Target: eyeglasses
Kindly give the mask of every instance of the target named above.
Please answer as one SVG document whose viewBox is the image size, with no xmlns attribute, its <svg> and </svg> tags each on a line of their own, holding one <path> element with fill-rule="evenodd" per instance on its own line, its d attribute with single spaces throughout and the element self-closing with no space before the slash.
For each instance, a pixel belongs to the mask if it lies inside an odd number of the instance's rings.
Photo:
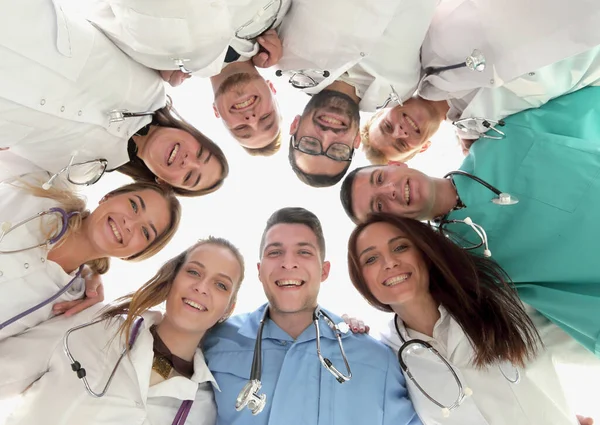
<svg viewBox="0 0 600 425">
<path fill-rule="evenodd" d="M 306 69 L 302 70 L 292 70 L 288 71 L 276 70 L 276 76 L 280 77 L 286 74 L 291 74 L 291 75 L 288 81 L 294 88 L 302 89 L 315 87 L 324 79 L 330 77 L 330 72 L 326 70 L 323 71 L 319 70 Z"/>
<path fill-rule="evenodd" d="M 66 173 L 67 180 L 71 183 L 77 185 L 89 186 L 97 182 L 105 172 L 108 164 L 107 160 L 103 159 L 99 159 L 78 163 L 73 163 L 75 155 L 73 155 L 68 165 L 62 169 L 57 173 L 53 174 L 47 182 L 42 185 L 43 189 L 48 190 L 52 185 L 55 179 L 61 174 Z"/>
<path fill-rule="evenodd" d="M 254 17 L 238 28 L 235 33 L 236 38 L 251 40 L 256 38 L 263 33 L 271 28 L 276 21 L 280 10 L 282 6 L 282 0 L 272 0 L 260 9 L 254 16 Z"/>
<path fill-rule="evenodd" d="M 349 146 L 342 143 L 333 143 L 323 152 L 322 142 L 315 138 L 307 136 L 303 136 L 298 141 L 292 134 L 291 139 L 292 148 L 308 155 L 318 156 L 323 155 L 333 160 L 342 162 L 346 161 L 349 162 L 353 160 L 354 149 Z"/>
</svg>

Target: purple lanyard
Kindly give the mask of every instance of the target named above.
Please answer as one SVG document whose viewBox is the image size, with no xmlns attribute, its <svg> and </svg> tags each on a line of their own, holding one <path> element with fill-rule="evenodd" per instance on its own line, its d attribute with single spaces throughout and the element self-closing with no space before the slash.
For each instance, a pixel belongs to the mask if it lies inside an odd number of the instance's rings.
<svg viewBox="0 0 600 425">
<path fill-rule="evenodd" d="M 179 408 L 173 421 L 171 425 L 184 425 L 193 404 L 194 400 L 184 400 Z M 130 337 L 129 346 L 130 350 L 133 345 L 137 337 L 140 328 L 144 318 L 139 318 L 134 325 L 134 328 Z"/>
</svg>

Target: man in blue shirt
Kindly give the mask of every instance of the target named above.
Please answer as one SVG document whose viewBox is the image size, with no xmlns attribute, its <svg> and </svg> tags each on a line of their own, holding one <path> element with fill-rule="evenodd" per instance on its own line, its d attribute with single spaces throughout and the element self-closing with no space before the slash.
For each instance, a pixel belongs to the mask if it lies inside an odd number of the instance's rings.
<svg viewBox="0 0 600 425">
<path fill-rule="evenodd" d="M 404 380 L 395 354 L 382 344 L 365 335 L 341 333 L 341 342 L 351 370 L 351 380 L 341 383 L 336 380 L 335 374 L 321 363 L 317 353 L 316 329 L 313 325 L 320 285 L 328 276 L 331 264 L 325 259 L 325 243 L 320 222 L 314 214 L 302 208 L 285 208 L 275 212 L 269 219 L 260 244 L 259 278 L 269 302 L 252 313 L 240 315 L 228 320 L 208 335 L 204 345 L 204 351 L 208 365 L 216 379 L 221 391 L 215 393 L 218 410 L 218 424 L 327 425 L 421 424 L 408 398 Z M 236 399 L 250 378 L 256 339 L 265 308 L 270 310 L 263 326 L 261 355 L 262 373 L 258 378 L 263 386 L 257 393 L 267 396 L 263 412 L 253 415 L 248 407 L 236 412 Z M 334 331 L 322 316 L 318 316 L 321 353 L 339 373 L 339 381 L 345 380 L 340 375 L 349 375 Z M 341 318 L 323 309 L 335 324 L 342 322 Z"/>
</svg>

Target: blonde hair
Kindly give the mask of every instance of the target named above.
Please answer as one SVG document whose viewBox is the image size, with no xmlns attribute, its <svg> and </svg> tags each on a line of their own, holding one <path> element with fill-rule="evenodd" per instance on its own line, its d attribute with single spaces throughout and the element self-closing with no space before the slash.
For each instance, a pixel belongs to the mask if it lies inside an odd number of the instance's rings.
<svg viewBox="0 0 600 425">
<path fill-rule="evenodd" d="M 242 147 L 247 153 L 253 156 L 263 156 L 267 157 L 273 155 L 279 151 L 281 146 L 283 136 L 281 130 L 277 134 L 275 138 L 267 145 L 263 147 L 259 148 L 250 148 L 243 146 Z"/>
<path fill-rule="evenodd" d="M 213 245 L 228 249 L 236 258 L 239 263 L 241 271 L 239 282 L 235 282 L 227 317 L 221 318 L 225 320 L 231 314 L 237 298 L 237 294 L 244 278 L 244 259 L 238 248 L 226 239 L 210 236 L 209 238 L 201 240 L 162 265 L 155 275 L 136 291 L 119 298 L 101 312 L 100 318 L 110 320 L 121 315 L 126 315 L 126 319 L 120 326 L 115 336 L 121 335 L 125 337 L 125 341 L 129 340 L 134 322 L 140 316 L 152 308 L 166 301 L 174 280 L 192 252 L 201 245 Z"/>
<path fill-rule="evenodd" d="M 138 191 L 153 190 L 161 195 L 168 202 L 170 217 L 170 221 L 165 231 L 161 234 L 147 247 L 142 251 L 122 260 L 129 261 L 140 261 L 151 257 L 160 251 L 172 239 L 179 225 L 181 214 L 181 206 L 171 189 L 153 183 L 147 182 L 138 182 L 125 185 L 109 192 L 106 196 L 123 194 Z M 20 181 L 20 185 L 12 185 L 26 190 L 34 196 L 54 200 L 68 213 L 76 213 L 69 218 L 67 231 L 57 244 L 58 247 L 72 234 L 78 232 L 83 222 L 91 213 L 86 207 L 86 201 L 70 190 L 53 186 L 47 190 L 43 189 L 41 184 L 33 184 L 28 182 Z M 110 257 L 104 257 L 84 263 L 96 274 L 104 274 L 109 270 L 110 262 Z M 48 229 L 50 234 L 58 229 Z"/>
<path fill-rule="evenodd" d="M 371 116 L 361 128 L 360 133 L 362 149 L 370 163 L 376 165 L 387 165 L 388 160 L 384 154 L 378 149 L 372 146 L 370 142 L 369 130 L 374 121 L 386 110 L 384 109 L 380 109 Z"/>
</svg>

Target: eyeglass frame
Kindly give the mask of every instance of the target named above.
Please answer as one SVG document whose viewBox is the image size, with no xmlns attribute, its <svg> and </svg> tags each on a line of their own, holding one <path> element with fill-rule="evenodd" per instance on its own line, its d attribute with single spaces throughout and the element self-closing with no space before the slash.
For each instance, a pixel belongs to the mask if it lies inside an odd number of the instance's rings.
<svg viewBox="0 0 600 425">
<path fill-rule="evenodd" d="M 321 83 L 318 82 L 312 77 L 305 72 L 310 71 L 319 74 L 325 79 L 329 77 L 331 73 L 327 70 L 307 69 L 302 69 L 300 70 L 291 70 L 287 71 L 277 70 L 275 74 L 278 78 L 286 74 L 291 74 L 288 83 L 292 85 L 292 87 L 299 89 L 305 89 L 312 88 L 317 86 Z M 308 85 L 301 85 L 295 82 L 298 81 L 293 79 L 298 75 L 302 76 L 306 78 L 310 81 Z"/>
<path fill-rule="evenodd" d="M 291 135 L 290 140 L 293 149 L 305 154 L 313 156 L 325 156 L 328 158 L 338 162 L 351 162 L 354 156 L 355 148 L 347 145 L 343 143 L 337 142 L 332 143 L 324 152 L 322 143 L 319 139 L 309 136 L 303 136 L 299 138 L 301 139 L 296 139 L 295 135 Z M 326 153 L 336 144 L 338 145 L 342 145 L 350 149 L 349 158 L 347 159 L 343 159 L 333 158 Z M 299 149 L 300 142 L 305 138 L 309 138 L 314 140 L 318 142 L 320 147 L 320 153 L 310 152 L 306 152 Z"/>
</svg>

